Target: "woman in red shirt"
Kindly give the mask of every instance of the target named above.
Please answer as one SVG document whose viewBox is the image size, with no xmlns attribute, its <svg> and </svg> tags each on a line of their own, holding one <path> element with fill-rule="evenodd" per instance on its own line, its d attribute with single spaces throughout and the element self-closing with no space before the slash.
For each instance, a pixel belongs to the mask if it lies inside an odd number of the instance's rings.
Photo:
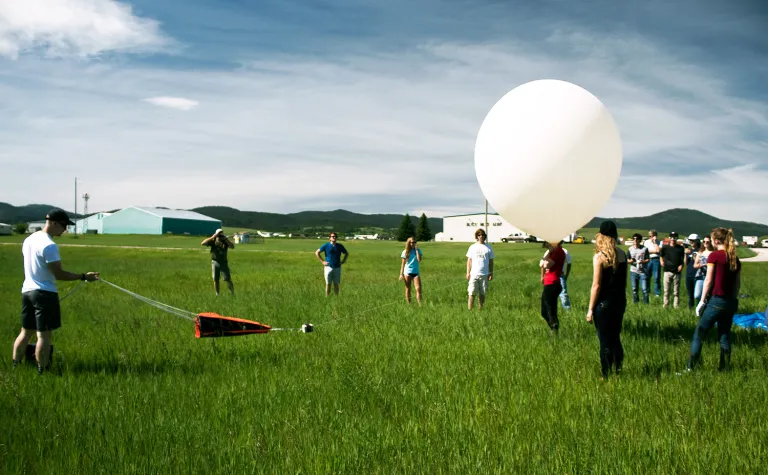
<svg viewBox="0 0 768 475">
<path fill-rule="evenodd" d="M 541 273 L 541 282 L 543 286 L 541 298 L 541 316 L 547 323 L 553 333 L 558 333 L 559 329 L 559 322 L 557 313 L 558 307 L 558 298 L 563 289 L 560 280 L 566 257 L 563 249 L 561 240 L 556 246 L 548 242 L 544 242 L 543 246 L 547 249 L 540 263 Z"/>
<path fill-rule="evenodd" d="M 702 345 L 702 340 L 711 328 L 716 324 L 721 348 L 719 370 L 727 369 L 730 362 L 730 336 L 734 315 L 738 308 L 738 296 L 741 280 L 741 263 L 737 256 L 732 230 L 720 227 L 713 230 L 711 234 L 711 239 L 716 250 L 708 256 L 707 265 L 707 273 L 700 301 L 696 309 L 696 315 L 701 318 L 694 332 L 687 369 L 690 371 L 700 364 Z"/>
</svg>

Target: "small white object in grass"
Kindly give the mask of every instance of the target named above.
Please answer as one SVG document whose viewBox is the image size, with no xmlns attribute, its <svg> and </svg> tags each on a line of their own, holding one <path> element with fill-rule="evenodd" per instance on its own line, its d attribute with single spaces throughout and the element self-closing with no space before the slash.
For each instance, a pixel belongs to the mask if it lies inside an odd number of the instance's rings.
<svg viewBox="0 0 768 475">
<path fill-rule="evenodd" d="M 313 331 L 313 327 L 311 323 L 307 323 L 309 324 L 303 324 L 301 328 L 301 331 L 305 333 L 311 332 Z"/>
</svg>

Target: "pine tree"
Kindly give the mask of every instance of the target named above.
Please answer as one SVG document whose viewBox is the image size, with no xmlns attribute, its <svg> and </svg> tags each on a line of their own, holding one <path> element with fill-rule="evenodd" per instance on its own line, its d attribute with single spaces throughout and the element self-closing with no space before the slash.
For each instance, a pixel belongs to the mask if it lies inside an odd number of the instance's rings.
<svg viewBox="0 0 768 475">
<path fill-rule="evenodd" d="M 422 212 L 416 233 L 416 240 L 422 242 L 427 242 L 432 240 L 432 234 L 428 222 L 426 215 Z"/>
<path fill-rule="evenodd" d="M 415 236 L 415 229 L 410 217 L 409 214 L 406 214 L 403 219 L 399 228 L 397 236 L 397 240 L 402 242 L 406 241 L 410 237 Z"/>
</svg>

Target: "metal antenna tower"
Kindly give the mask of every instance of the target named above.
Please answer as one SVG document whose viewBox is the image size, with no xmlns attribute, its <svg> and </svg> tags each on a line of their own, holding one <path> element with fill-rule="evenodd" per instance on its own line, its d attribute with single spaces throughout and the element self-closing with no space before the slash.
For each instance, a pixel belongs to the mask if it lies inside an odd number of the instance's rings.
<svg viewBox="0 0 768 475">
<path fill-rule="evenodd" d="M 82 234 L 86 234 L 88 230 L 88 201 L 90 197 L 88 193 L 87 192 L 82 195 L 82 197 L 84 201 L 84 217 L 82 221 Z"/>
</svg>

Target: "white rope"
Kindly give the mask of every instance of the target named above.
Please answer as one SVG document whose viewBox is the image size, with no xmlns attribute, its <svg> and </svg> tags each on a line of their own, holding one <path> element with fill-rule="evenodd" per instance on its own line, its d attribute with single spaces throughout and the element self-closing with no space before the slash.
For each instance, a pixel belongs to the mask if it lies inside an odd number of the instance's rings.
<svg viewBox="0 0 768 475">
<path fill-rule="evenodd" d="M 177 308 L 145 297 L 100 278 L 99 281 L 100 281 L 126 293 L 131 296 L 158 309 L 192 321 L 197 317 L 196 313 Z"/>
</svg>

